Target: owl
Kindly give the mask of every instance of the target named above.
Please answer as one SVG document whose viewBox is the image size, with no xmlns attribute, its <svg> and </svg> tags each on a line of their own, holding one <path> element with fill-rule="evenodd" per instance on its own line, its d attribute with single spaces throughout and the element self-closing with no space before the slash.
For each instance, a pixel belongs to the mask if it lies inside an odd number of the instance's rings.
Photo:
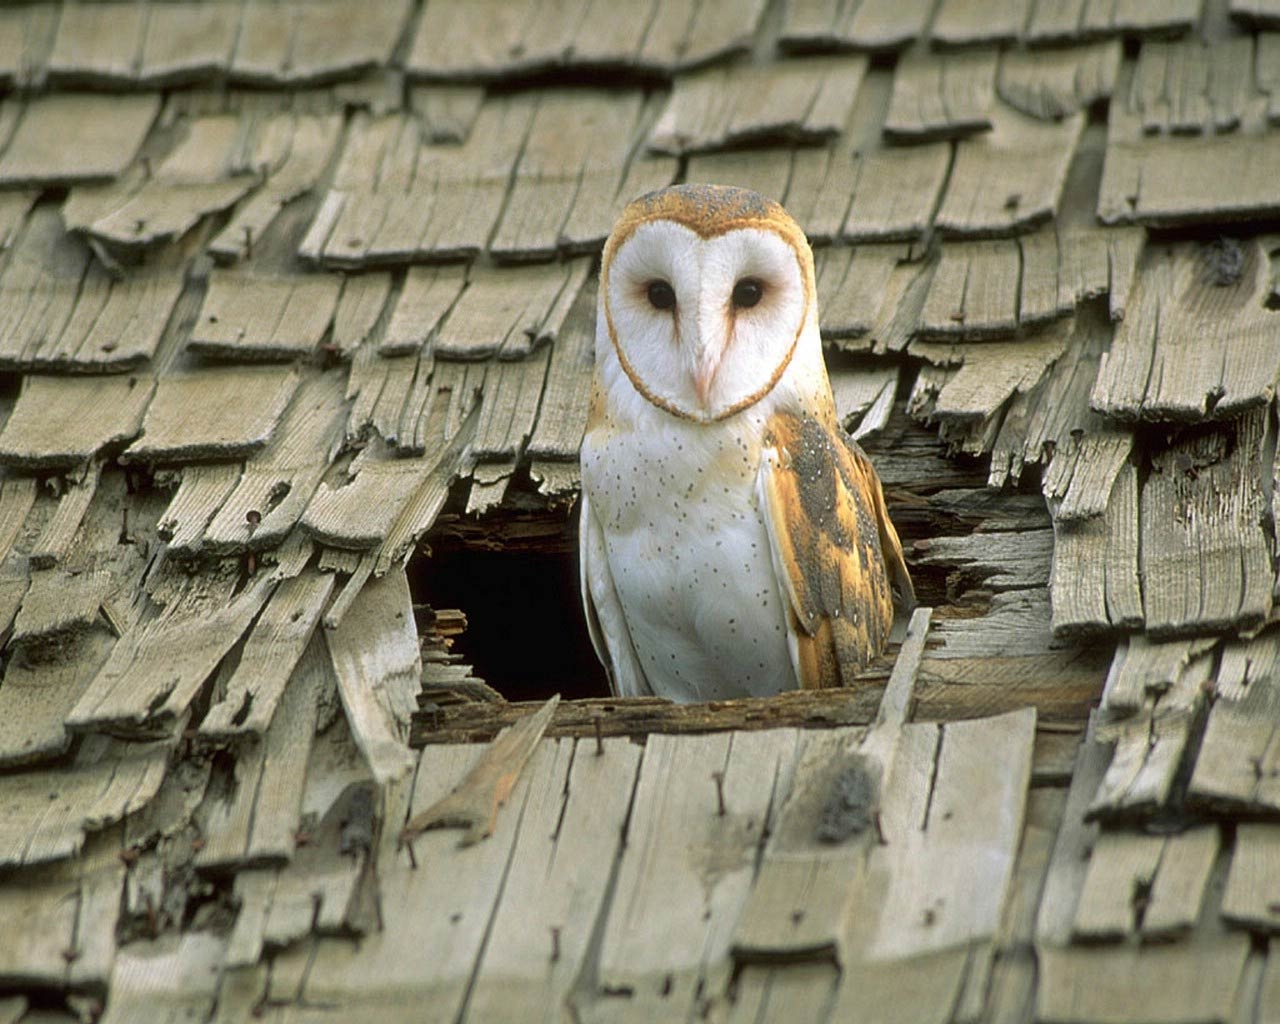
<svg viewBox="0 0 1280 1024">
<path fill-rule="evenodd" d="M 804 234 L 781 206 L 753 192 L 724 186 L 679 185 L 643 196 L 626 207 L 605 245 L 600 277 L 593 392 L 581 457 L 580 565 L 582 597 L 592 641 L 617 695 L 654 695 L 684 702 L 777 694 L 784 689 L 840 686 L 883 648 L 896 604 L 914 604 L 912 585 L 877 475 L 864 453 L 840 428 L 822 355 L 812 254 Z"/>
</svg>

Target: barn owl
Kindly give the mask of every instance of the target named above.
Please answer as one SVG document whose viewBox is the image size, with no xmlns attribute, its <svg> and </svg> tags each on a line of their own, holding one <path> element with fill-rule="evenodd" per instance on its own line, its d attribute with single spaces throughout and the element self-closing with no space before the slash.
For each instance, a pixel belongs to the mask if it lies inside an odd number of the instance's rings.
<svg viewBox="0 0 1280 1024">
<path fill-rule="evenodd" d="M 646 195 L 626 206 L 605 245 L 600 277 L 592 400 L 582 451 L 580 562 L 582 596 L 592 640 L 616 693 L 692 701 L 775 694 L 785 689 L 839 686 L 884 647 L 896 602 L 907 607 L 915 600 L 897 534 L 888 517 L 879 479 L 864 453 L 840 428 L 821 351 L 812 254 L 803 232 L 781 206 L 753 192 L 722 186 L 679 185 Z"/>
</svg>

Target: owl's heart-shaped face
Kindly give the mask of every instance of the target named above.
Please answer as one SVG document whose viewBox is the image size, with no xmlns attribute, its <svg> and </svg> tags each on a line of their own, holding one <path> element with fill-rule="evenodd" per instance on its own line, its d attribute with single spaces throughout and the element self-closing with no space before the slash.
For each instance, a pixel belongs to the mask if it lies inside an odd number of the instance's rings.
<svg viewBox="0 0 1280 1024">
<path fill-rule="evenodd" d="M 812 272 L 805 243 L 795 230 L 778 230 L 766 222 L 742 223 L 708 234 L 679 221 L 660 217 L 633 224 L 607 248 L 601 283 L 601 317 L 619 361 L 634 386 L 648 401 L 680 417 L 706 422 L 722 419 L 754 404 L 774 387 L 790 362 L 808 321 L 812 302 Z"/>
</svg>

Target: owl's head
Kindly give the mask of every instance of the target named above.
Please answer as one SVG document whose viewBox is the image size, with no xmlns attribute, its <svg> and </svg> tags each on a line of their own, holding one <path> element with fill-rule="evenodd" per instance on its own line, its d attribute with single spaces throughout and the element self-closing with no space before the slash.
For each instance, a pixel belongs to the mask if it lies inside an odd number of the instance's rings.
<svg viewBox="0 0 1280 1024">
<path fill-rule="evenodd" d="M 600 284 L 600 344 L 611 346 L 623 371 L 645 399 L 675 415 L 704 422 L 722 419 L 751 406 L 775 387 L 801 344 L 818 346 L 812 252 L 802 231 L 782 207 L 754 192 L 725 186 L 679 185 L 645 195 L 627 206 L 605 245 Z"/>
</svg>

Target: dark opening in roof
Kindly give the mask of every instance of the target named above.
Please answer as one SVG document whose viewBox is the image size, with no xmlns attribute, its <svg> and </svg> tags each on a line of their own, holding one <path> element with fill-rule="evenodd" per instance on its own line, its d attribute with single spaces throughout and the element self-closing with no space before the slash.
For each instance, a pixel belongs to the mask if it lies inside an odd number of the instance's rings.
<svg viewBox="0 0 1280 1024">
<path fill-rule="evenodd" d="M 565 699 L 608 696 L 608 683 L 593 650 L 581 608 L 576 551 L 559 543 L 547 550 L 487 550 L 444 535 L 431 540 L 432 554 L 413 559 L 408 566 L 410 586 L 416 605 L 427 605 L 433 609 L 458 608 L 467 616 L 467 627 L 451 649 L 473 667 L 473 672 L 510 701 L 544 699 L 558 692 Z"/>
</svg>

